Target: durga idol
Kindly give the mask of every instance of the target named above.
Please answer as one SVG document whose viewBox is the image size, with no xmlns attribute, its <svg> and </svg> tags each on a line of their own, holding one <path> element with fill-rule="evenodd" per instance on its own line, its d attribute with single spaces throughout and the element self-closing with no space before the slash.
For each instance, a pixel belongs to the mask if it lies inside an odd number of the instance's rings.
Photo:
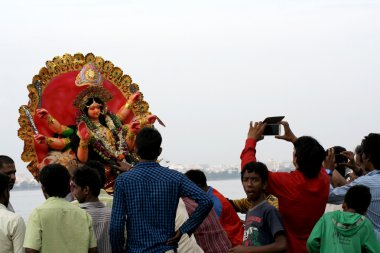
<svg viewBox="0 0 380 253">
<path fill-rule="evenodd" d="M 91 62 L 83 66 L 75 81 L 76 86 L 88 86 L 77 95 L 73 103 L 78 111 L 75 126 L 66 126 L 59 123 L 47 110 L 42 108 L 36 109 L 37 116 L 48 125 L 49 129 L 58 135 L 58 137 L 49 137 L 39 134 L 33 137 L 37 143 L 46 143 L 51 150 L 69 150 L 81 164 L 91 160 L 96 160 L 102 162 L 106 168 L 106 182 L 105 189 L 112 194 L 115 177 L 122 171 L 129 169 L 130 165 L 138 160 L 133 153 L 135 138 L 136 135 L 142 127 L 153 124 L 157 118 L 155 115 L 148 115 L 139 120 L 134 120 L 133 113 L 131 109 L 134 103 L 141 98 L 141 92 L 132 93 L 126 103 L 118 110 L 116 114 L 108 110 L 107 104 L 113 97 L 111 93 L 103 87 L 103 78 L 100 72 L 94 64 Z"/>
</svg>

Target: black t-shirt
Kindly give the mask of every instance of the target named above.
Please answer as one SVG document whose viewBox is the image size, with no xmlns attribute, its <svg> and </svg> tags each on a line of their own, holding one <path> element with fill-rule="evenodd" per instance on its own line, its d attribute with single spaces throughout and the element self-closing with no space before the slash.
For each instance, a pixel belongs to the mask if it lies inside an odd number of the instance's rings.
<svg viewBox="0 0 380 253">
<path fill-rule="evenodd" d="M 258 205 L 248 211 L 246 216 L 243 242 L 243 246 L 261 246 L 270 244 L 274 242 L 274 238 L 277 233 L 284 230 L 280 216 L 277 209 L 271 205 L 265 200 Z"/>
</svg>

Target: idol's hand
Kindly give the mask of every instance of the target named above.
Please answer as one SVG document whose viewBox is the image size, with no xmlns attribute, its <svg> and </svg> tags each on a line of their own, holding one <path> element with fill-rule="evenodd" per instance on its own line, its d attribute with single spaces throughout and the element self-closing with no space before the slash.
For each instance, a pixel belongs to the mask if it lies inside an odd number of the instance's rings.
<svg viewBox="0 0 380 253">
<path fill-rule="evenodd" d="M 78 124 L 78 129 L 77 134 L 82 141 L 87 141 L 89 140 L 91 136 L 89 131 L 85 123 L 85 121 L 84 123 L 83 121 Z"/>
<path fill-rule="evenodd" d="M 46 136 L 39 134 L 35 135 L 34 136 L 34 140 L 39 144 L 46 143 Z"/>
<path fill-rule="evenodd" d="M 46 117 L 50 114 L 49 113 L 46 109 L 40 108 L 42 109 L 36 109 L 36 111 L 38 118 L 43 119 L 48 118 Z"/>
<path fill-rule="evenodd" d="M 129 98 L 127 103 L 131 105 L 138 101 L 141 97 L 141 93 L 139 92 L 135 92 L 137 93 L 133 93 Z"/>
<path fill-rule="evenodd" d="M 156 122 L 157 116 L 155 115 L 149 115 L 146 119 L 148 124 L 154 124 L 155 120 Z"/>
<path fill-rule="evenodd" d="M 137 135 L 141 128 L 140 123 L 137 121 L 132 121 L 134 122 L 130 123 L 129 128 L 132 133 L 136 135 Z"/>
</svg>

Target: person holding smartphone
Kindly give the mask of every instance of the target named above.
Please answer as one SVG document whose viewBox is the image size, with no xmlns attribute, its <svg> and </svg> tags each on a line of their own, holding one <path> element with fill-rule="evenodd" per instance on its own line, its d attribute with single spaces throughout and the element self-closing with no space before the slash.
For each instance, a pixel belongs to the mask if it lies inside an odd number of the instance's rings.
<svg viewBox="0 0 380 253">
<path fill-rule="evenodd" d="M 293 160 L 296 170 L 291 172 L 269 172 L 267 187 L 266 191 L 271 194 L 275 195 L 278 199 L 279 205 L 279 211 L 282 217 L 286 235 L 288 242 L 287 252 L 307 253 L 306 244 L 308 238 L 314 226 L 324 212 L 329 193 L 330 180 L 324 169 L 322 170 L 322 163 L 325 158 L 325 150 L 315 139 L 309 136 L 296 137 L 291 130 L 287 122 L 281 120 L 280 124 L 284 127 L 285 133 L 280 136 L 278 135 L 274 138 L 286 140 L 294 145 Z M 242 169 L 248 163 L 256 161 L 256 146 L 257 142 L 263 139 L 263 133 L 267 123 L 257 122 L 253 124 L 251 122 L 249 128 L 247 139 L 245 145 L 240 157 Z"/>
</svg>

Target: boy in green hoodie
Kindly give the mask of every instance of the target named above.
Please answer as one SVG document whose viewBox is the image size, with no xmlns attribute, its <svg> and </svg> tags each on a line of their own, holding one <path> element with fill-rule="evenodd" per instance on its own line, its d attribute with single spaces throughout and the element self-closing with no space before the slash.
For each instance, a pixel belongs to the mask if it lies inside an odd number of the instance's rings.
<svg viewBox="0 0 380 253">
<path fill-rule="evenodd" d="M 308 252 L 312 253 L 316 252 L 327 253 L 346 253 L 367 252 L 380 253 L 380 245 L 377 240 L 372 223 L 364 216 L 371 201 L 371 194 L 368 187 L 361 185 L 357 185 L 350 188 L 345 196 L 344 202 L 342 206 L 343 211 L 336 211 L 327 213 L 322 216 L 313 229 L 307 243 Z"/>
</svg>

